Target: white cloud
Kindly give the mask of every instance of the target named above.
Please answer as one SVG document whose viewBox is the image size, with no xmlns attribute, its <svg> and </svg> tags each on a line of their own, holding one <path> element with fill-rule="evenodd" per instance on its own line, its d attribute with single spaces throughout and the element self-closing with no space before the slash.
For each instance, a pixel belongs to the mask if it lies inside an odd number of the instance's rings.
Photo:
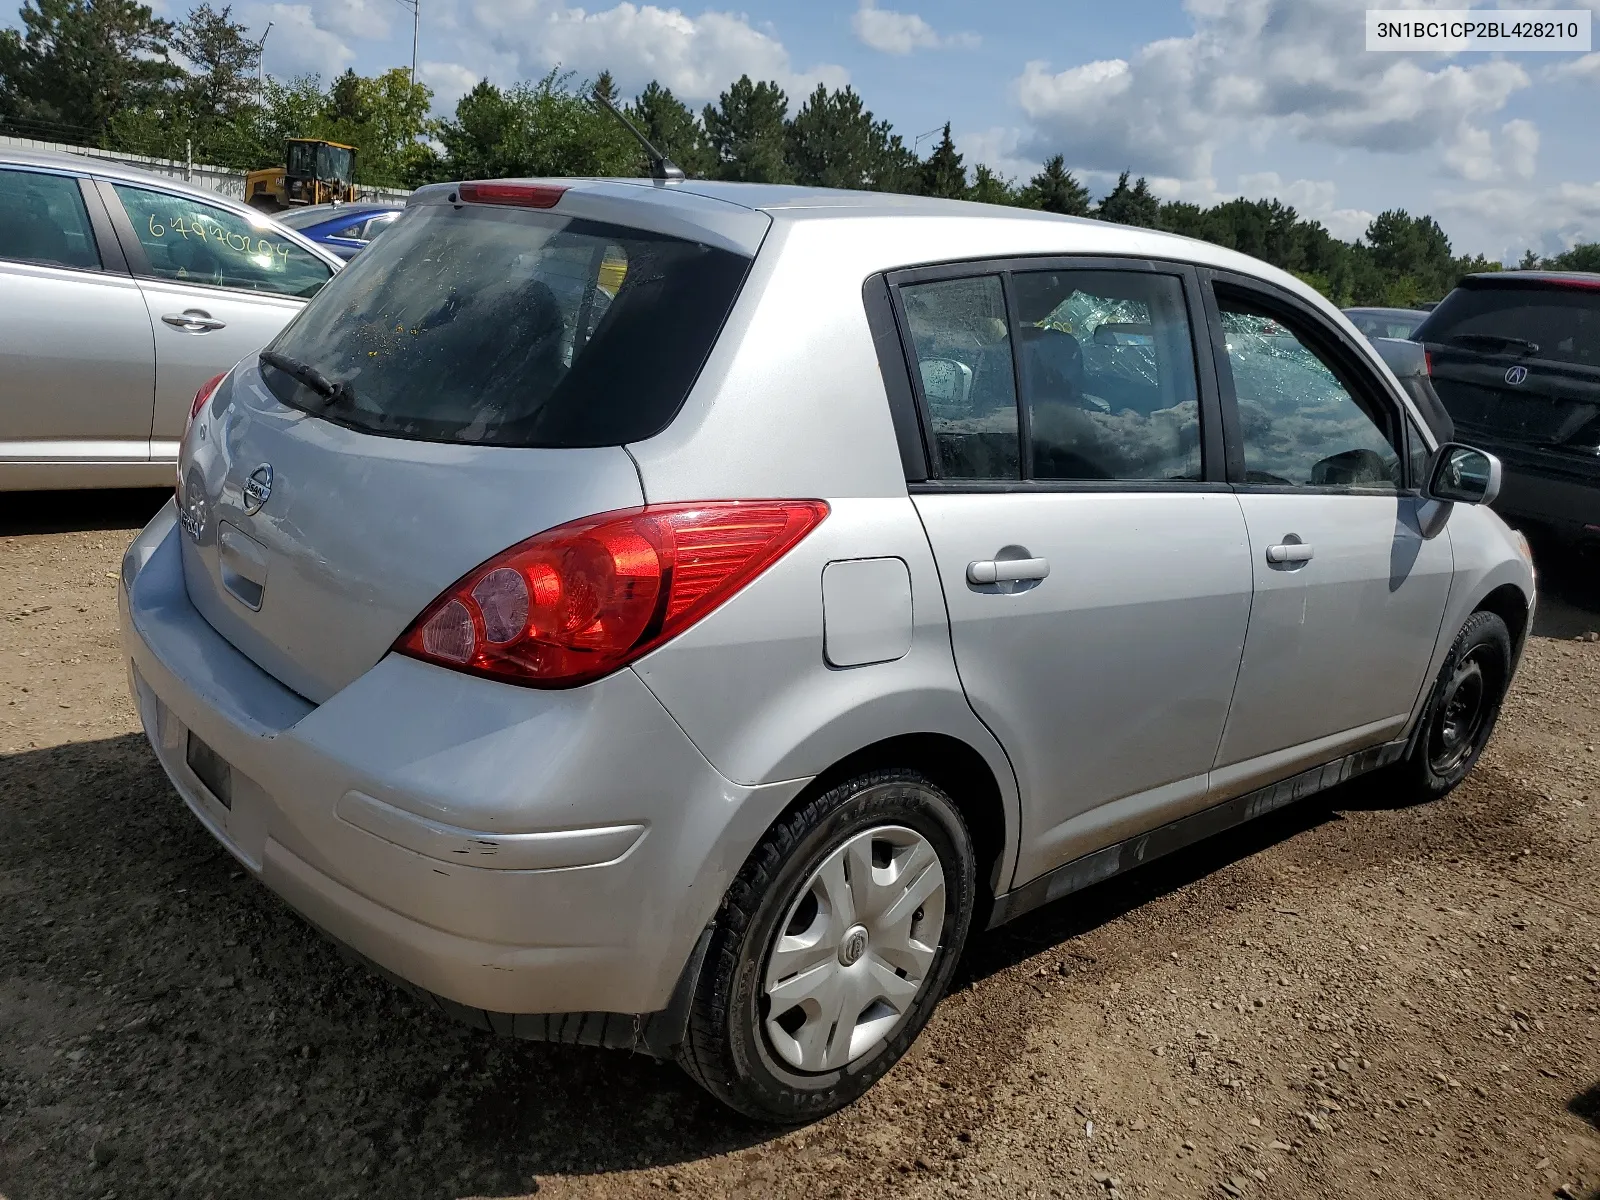
<svg viewBox="0 0 1600 1200">
<path fill-rule="evenodd" d="M 263 54 L 266 70 L 283 77 L 314 72 L 326 78 L 339 74 L 355 60 L 355 52 L 338 34 L 320 25 L 310 4 L 273 3 L 257 10 L 262 26 L 269 20 L 274 24 Z"/>
<path fill-rule="evenodd" d="M 1449 172 L 1472 182 L 1489 182 L 1510 179 L 1531 179 L 1536 170 L 1540 136 L 1537 128 L 1530 120 L 1516 119 L 1504 123 L 1496 140 L 1488 131 L 1462 122 L 1453 141 L 1444 148 L 1441 162 Z"/>
<path fill-rule="evenodd" d="M 984 164 L 997 174 L 1020 184 L 1028 181 L 1041 167 L 1041 161 L 1018 152 L 1024 137 L 1023 131 L 1016 128 L 994 127 L 984 131 L 953 134 L 953 140 L 962 156 L 970 177 L 978 164 Z"/>
<path fill-rule="evenodd" d="M 352 39 L 372 38 L 383 39 L 390 35 L 390 17 L 403 10 L 392 0 L 319 0 L 317 7 L 318 24 L 328 30 Z"/>
<path fill-rule="evenodd" d="M 820 83 L 839 88 L 849 81 L 848 73 L 841 66 L 822 64 L 796 70 L 785 47 L 775 37 L 752 26 L 744 15 L 712 11 L 691 18 L 679 10 L 626 2 L 596 12 L 542 0 L 507 0 L 501 3 L 478 3 L 472 10 L 466 37 L 486 37 L 493 50 L 509 58 L 520 75 L 536 76 L 557 65 L 589 74 L 608 68 L 626 93 L 655 78 L 685 101 L 711 100 L 742 74 L 778 81 L 794 100 Z"/>
<path fill-rule="evenodd" d="M 977 34 L 961 33 L 942 36 L 918 14 L 876 8 L 875 0 L 860 0 L 860 5 L 852 17 L 852 27 L 858 39 L 870 48 L 893 55 L 908 55 L 919 49 L 974 48 L 981 42 Z"/>
<path fill-rule="evenodd" d="M 1353 240 L 1363 236 L 1376 214 L 1359 208 L 1338 207 L 1338 185 L 1331 180 L 1298 179 L 1285 184 L 1278 173 L 1271 171 L 1241 175 L 1238 179 L 1238 195 L 1251 199 L 1275 199 L 1296 209 L 1301 217 L 1322 223 L 1333 236 L 1345 240 Z"/>
<path fill-rule="evenodd" d="M 1600 52 L 1594 52 L 1575 59 L 1557 64 L 1546 71 L 1546 77 L 1553 79 L 1573 79 L 1600 84 Z"/>
<path fill-rule="evenodd" d="M 442 62 L 423 60 L 418 65 L 418 77 L 434 90 L 435 104 L 447 108 L 452 107 L 458 99 L 472 89 L 484 76 L 479 72 L 455 62 Z"/>
<path fill-rule="evenodd" d="M 1435 216 L 1448 223 L 1457 252 L 1480 250 L 1503 261 L 1516 261 L 1529 246 L 1546 254 L 1555 254 L 1579 242 L 1600 242 L 1600 178 L 1590 183 L 1566 182 L 1545 186 L 1494 187 L 1436 194 L 1431 206 Z"/>
<path fill-rule="evenodd" d="M 1464 66 L 1432 56 L 1371 55 L 1364 50 L 1363 0 L 1189 0 L 1194 34 L 1147 43 L 1129 58 L 1097 61 L 1054 72 L 1045 61 L 1028 62 L 1015 82 L 1016 96 L 1038 132 L 1030 148 L 1040 155 L 1054 149 L 1086 167 L 1196 179 L 1208 176 L 1219 146 L 1261 146 L 1280 133 L 1308 142 L 1383 152 L 1416 152 L 1459 140 L 1464 122 L 1500 110 L 1511 95 L 1531 83 L 1522 66 L 1501 59 Z"/>
</svg>

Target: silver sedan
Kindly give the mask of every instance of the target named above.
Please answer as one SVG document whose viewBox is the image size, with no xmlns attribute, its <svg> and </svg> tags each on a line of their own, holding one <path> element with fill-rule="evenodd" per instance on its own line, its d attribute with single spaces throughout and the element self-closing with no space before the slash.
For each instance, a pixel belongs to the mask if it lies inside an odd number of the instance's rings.
<svg viewBox="0 0 1600 1200">
<path fill-rule="evenodd" d="M 0 412 L 0 490 L 164 485 L 172 482 L 179 441 L 199 390 L 234 363 L 269 342 L 341 266 L 339 258 L 240 203 L 168 179 L 102 160 L 44 152 L 0 152 Z"/>
</svg>

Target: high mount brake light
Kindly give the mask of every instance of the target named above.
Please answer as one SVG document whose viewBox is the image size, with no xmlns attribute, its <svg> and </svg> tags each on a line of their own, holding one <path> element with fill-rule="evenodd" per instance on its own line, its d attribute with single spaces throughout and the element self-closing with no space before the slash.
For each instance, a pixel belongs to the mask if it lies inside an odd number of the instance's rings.
<svg viewBox="0 0 1600 1200">
<path fill-rule="evenodd" d="M 535 535 L 485 562 L 435 599 L 395 644 L 396 651 L 445 667 L 531 687 L 564 688 L 591 682 L 627 665 L 701 620 L 789 551 L 826 517 L 830 507 L 820 499 L 669 504 L 621 510 L 576 520 Z"/>
<path fill-rule="evenodd" d="M 564 186 L 556 185 L 475 182 L 461 184 L 458 191 L 461 200 L 466 203 L 525 207 L 543 209 L 553 208 L 568 189 Z"/>
</svg>

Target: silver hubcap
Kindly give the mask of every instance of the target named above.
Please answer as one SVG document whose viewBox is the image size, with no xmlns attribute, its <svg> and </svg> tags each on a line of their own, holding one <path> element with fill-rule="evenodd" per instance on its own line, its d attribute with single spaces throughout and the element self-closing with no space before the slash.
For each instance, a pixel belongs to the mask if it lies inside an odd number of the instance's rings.
<svg viewBox="0 0 1600 1200">
<path fill-rule="evenodd" d="M 945 878 L 937 853 L 924 836 L 906 827 L 886 826 L 859 833 L 831 852 L 798 892 L 768 953 L 763 985 L 767 1006 L 765 1028 L 774 1051 L 790 1066 L 809 1073 L 837 1069 L 875 1049 L 895 1031 L 922 989 L 935 958 L 945 917 Z"/>
</svg>

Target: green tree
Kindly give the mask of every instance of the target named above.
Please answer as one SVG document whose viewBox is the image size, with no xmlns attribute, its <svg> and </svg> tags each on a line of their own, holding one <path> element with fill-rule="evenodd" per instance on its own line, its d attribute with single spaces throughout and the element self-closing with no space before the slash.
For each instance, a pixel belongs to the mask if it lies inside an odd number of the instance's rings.
<svg viewBox="0 0 1600 1200">
<path fill-rule="evenodd" d="M 595 80 L 589 94 L 600 97 L 620 108 L 618 91 L 613 76 L 609 70 L 602 70 Z"/>
<path fill-rule="evenodd" d="M 1002 205 L 1015 205 L 1018 201 L 1018 190 L 1011 181 L 997 174 L 985 164 L 977 164 L 974 173 L 974 183 L 967 197 L 975 202 Z"/>
<path fill-rule="evenodd" d="M 1567 251 L 1552 257 L 1544 259 L 1541 265 L 1546 269 L 1568 271 L 1579 271 L 1600 273 L 1600 243 L 1578 243 Z"/>
<path fill-rule="evenodd" d="M 1130 171 L 1123 171 L 1114 189 L 1101 200 L 1094 213 L 1098 219 L 1122 224 L 1150 228 L 1157 227 L 1160 213 L 1160 201 L 1149 189 L 1146 180 L 1142 175 L 1131 188 L 1128 184 Z"/>
<path fill-rule="evenodd" d="M 795 182 L 812 186 L 874 190 L 906 190 L 914 159 L 909 160 L 902 142 L 887 121 L 877 121 L 850 86 L 830 92 L 820 83 L 789 123 L 787 131 L 788 158 Z"/>
<path fill-rule="evenodd" d="M 714 176 L 721 179 L 748 182 L 786 183 L 793 179 L 785 153 L 785 124 L 788 106 L 786 95 L 775 82 L 754 83 L 746 74 L 720 95 L 717 106 L 707 105 L 703 114 L 704 129 L 715 157 Z"/>
<path fill-rule="evenodd" d="M 574 86 L 574 75 L 553 70 L 535 84 L 518 84 L 504 91 L 483 80 L 458 102 L 454 119 L 439 123 L 436 134 L 447 151 L 443 169 L 451 178 L 467 179 L 506 176 L 642 176 L 646 166 L 643 151 L 621 124 L 589 99 L 593 85 Z"/>
<path fill-rule="evenodd" d="M 118 114 L 154 103 L 183 72 L 168 57 L 173 28 L 172 23 L 155 17 L 150 7 L 130 0 L 25 0 L 19 13 L 22 28 L 0 40 L 0 100 L 8 123 L 34 135 L 99 146 L 105 144 L 112 121 Z"/>
<path fill-rule="evenodd" d="M 1090 211 L 1088 190 L 1064 166 L 1064 155 L 1057 154 L 1048 159 L 1040 172 L 1036 174 L 1019 194 L 1017 202 L 1022 206 L 1065 215 L 1088 216 Z"/>
<path fill-rule="evenodd" d="M 1531 248 L 1527 248 L 1518 265 L 1518 270 L 1529 270 L 1538 269 L 1541 265 L 1541 256 Z"/>
<path fill-rule="evenodd" d="M 943 128 L 941 140 L 921 167 L 921 192 L 926 195 L 949 198 L 965 198 L 968 193 L 966 173 L 961 154 L 957 152 L 952 140 L 950 123 L 946 122 Z"/>
<path fill-rule="evenodd" d="M 691 110 L 674 96 L 670 89 L 652 81 L 630 106 L 630 114 L 653 144 L 677 164 L 690 178 L 703 178 L 712 174 L 717 164 L 716 155 L 699 120 Z"/>
<path fill-rule="evenodd" d="M 1372 261 L 1384 279 L 1383 303 L 1409 307 L 1422 300 L 1439 299 L 1454 286 L 1460 273 L 1447 235 L 1430 216 L 1411 217 L 1405 210 L 1390 210 L 1379 214 L 1367 228 L 1366 242 Z"/>
</svg>

